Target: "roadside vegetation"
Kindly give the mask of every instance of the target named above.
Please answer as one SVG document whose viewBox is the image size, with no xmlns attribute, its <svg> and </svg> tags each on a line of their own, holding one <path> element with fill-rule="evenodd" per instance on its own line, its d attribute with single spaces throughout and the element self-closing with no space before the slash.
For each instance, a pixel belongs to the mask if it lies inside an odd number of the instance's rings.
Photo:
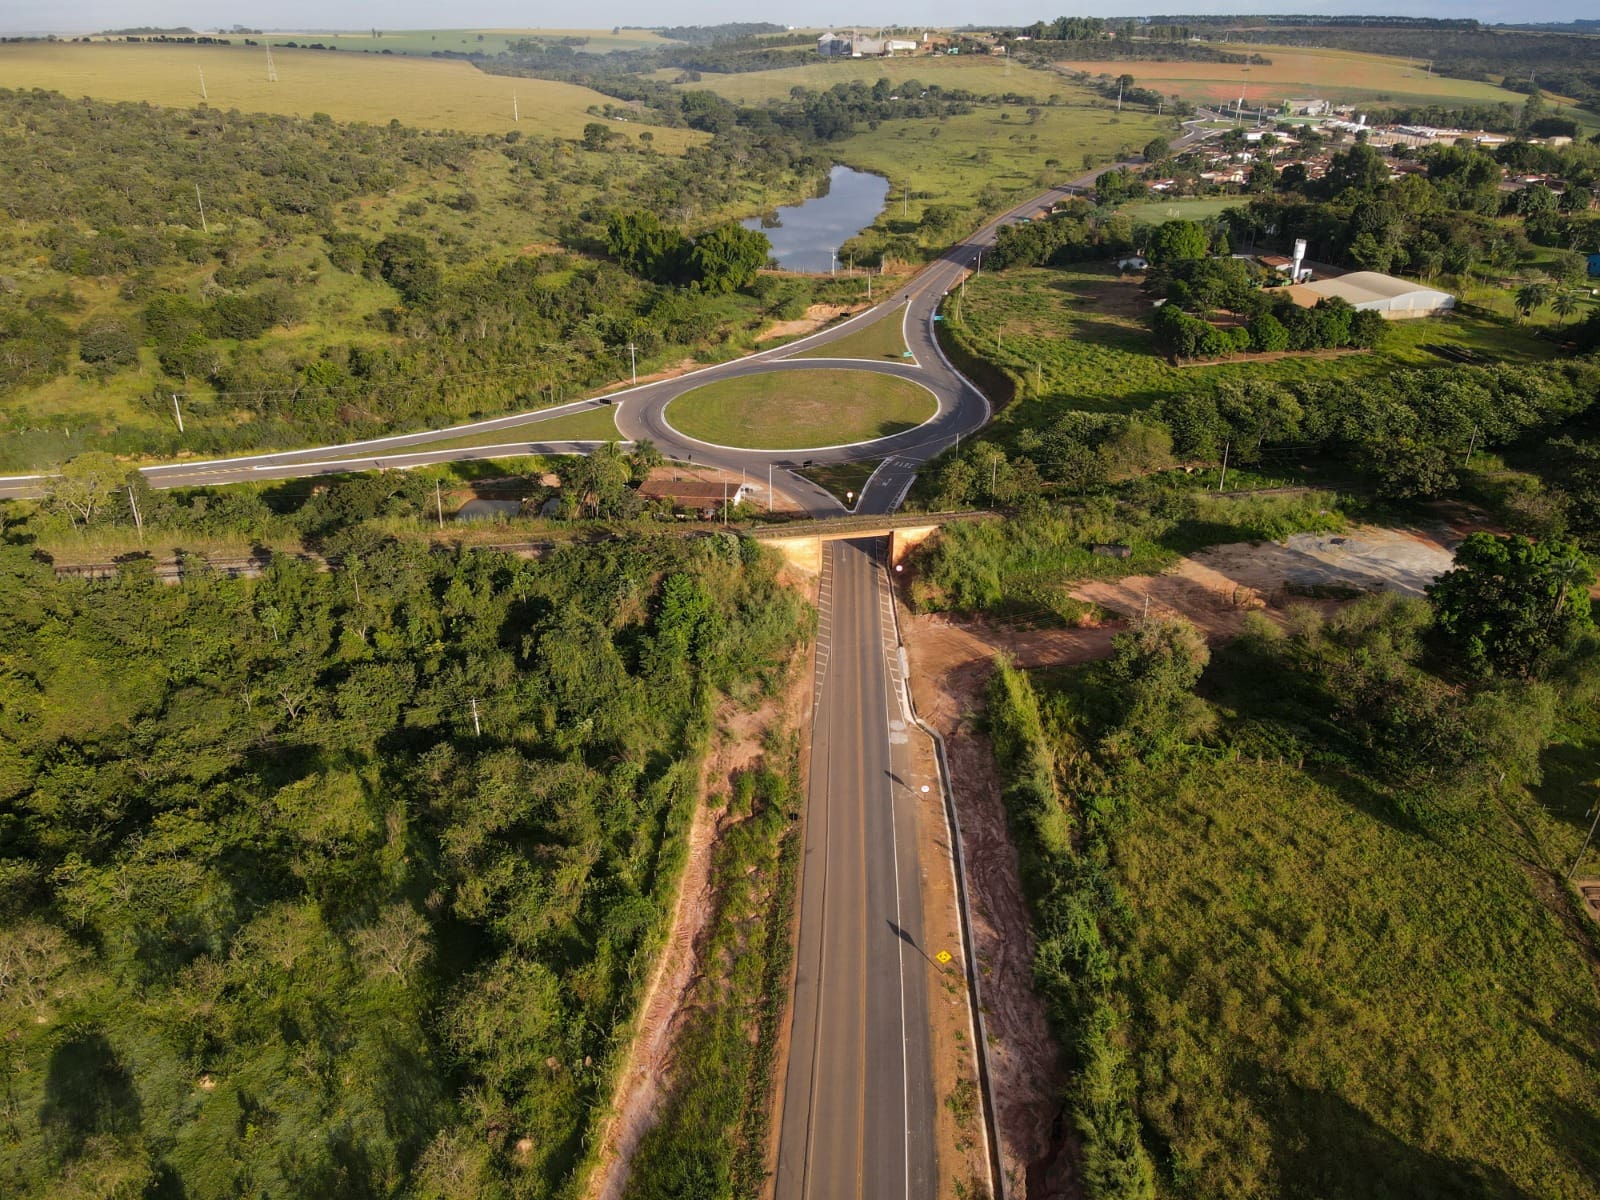
<svg viewBox="0 0 1600 1200">
<path fill-rule="evenodd" d="M 799 852 L 800 762 L 797 742 L 771 740 L 762 764 L 736 775 L 719 832 L 712 882 L 716 899 L 685 1027 L 675 1043 L 673 1078 L 660 1120 L 643 1139 L 633 1161 L 624 1197 L 643 1198 L 709 1195 L 756 1200 L 766 1187 L 768 1140 L 778 1081 L 774 1076 L 783 1015 L 787 1012 L 792 923 Z"/>
<path fill-rule="evenodd" d="M 777 686 L 806 627 L 800 600 L 774 583 L 774 565 L 755 544 L 724 535 L 693 541 L 672 537 L 564 549 L 534 564 L 491 552 L 435 552 L 382 539 L 347 540 L 338 573 L 279 557 L 257 581 L 194 574 L 182 588 L 158 584 L 137 561 L 104 583 L 59 582 L 25 545 L 1 547 L 8 682 L 0 709 L 0 877 L 6 881 L 0 948 L 9 981 L 0 998 L 11 1129 L 0 1152 L 12 1196 L 63 1196 L 93 1178 L 132 1194 L 224 1195 L 257 1188 L 289 1194 L 569 1195 L 624 1046 L 620 1042 L 665 927 L 713 707 L 755 701 Z"/>
<path fill-rule="evenodd" d="M 1089 1197 L 1587 1196 L 1596 1185 L 1587 1132 L 1596 1120 L 1596 939 L 1564 880 L 1587 825 L 1576 803 L 1548 811 L 1540 802 L 1547 764 L 1569 796 L 1600 683 L 1586 569 L 1559 566 L 1572 549 L 1484 537 L 1425 602 L 1370 597 L 1330 618 L 1309 610 L 1291 614 L 1287 632 L 1259 618 L 1213 657 L 1195 629 L 1178 620 L 1142 622 L 1117 638 L 1112 659 L 1091 667 L 1028 674 L 1002 665 L 991 687 L 989 719 L 1039 934 L 1034 973 L 1076 1070 L 1069 1100 Z M 1492 663 L 1463 631 L 1469 624 L 1501 657 Z M 1485 610 L 1492 576 L 1505 585 Z"/>
</svg>

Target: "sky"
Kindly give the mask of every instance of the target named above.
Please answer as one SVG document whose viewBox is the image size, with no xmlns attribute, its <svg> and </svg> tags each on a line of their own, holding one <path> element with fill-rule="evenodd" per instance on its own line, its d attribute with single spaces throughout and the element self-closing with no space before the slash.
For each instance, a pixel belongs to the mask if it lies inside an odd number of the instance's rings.
<svg viewBox="0 0 1600 1200">
<path fill-rule="evenodd" d="M 582 6 L 519 3 L 515 0 L 460 0 L 450 6 L 427 0 L 114 0 L 0 0 L 0 32 L 87 32 L 140 25 L 209 28 L 239 24 L 267 29 L 304 30 L 467 28 L 608 27 L 615 25 L 707 24 L 736 20 L 764 20 L 797 26 L 902 24 L 906 25 L 1021 24 L 1062 15 L 1114 16 L 1153 13 L 1354 13 L 1475 18 L 1487 22 L 1559 21 L 1598 16 L 1594 0 L 1302 0 L 1154 0 L 1108 0 L 1092 4 L 1055 0 L 772 0 L 753 5 L 747 0 L 602 0 Z"/>
</svg>

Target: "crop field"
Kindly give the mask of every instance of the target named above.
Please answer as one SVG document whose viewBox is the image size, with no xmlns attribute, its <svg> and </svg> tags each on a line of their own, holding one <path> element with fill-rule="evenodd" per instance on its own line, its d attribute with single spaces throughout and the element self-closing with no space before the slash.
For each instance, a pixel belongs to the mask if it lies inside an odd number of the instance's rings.
<svg viewBox="0 0 1600 1200">
<path fill-rule="evenodd" d="M 968 281 L 965 303 L 947 303 L 947 331 L 965 350 L 997 365 L 1016 383 L 1017 399 L 998 415 L 996 433 L 1003 441 L 1008 427 L 1045 424 L 1052 414 L 1069 409 L 1102 412 L 1130 412 L 1146 408 L 1161 397 L 1188 387 L 1263 377 L 1281 381 L 1340 378 L 1354 382 L 1401 367 L 1445 365 L 1424 344 L 1457 345 L 1511 363 L 1549 358 L 1555 348 L 1519 328 L 1465 314 L 1388 324 L 1383 346 L 1373 353 L 1334 353 L 1176 368 L 1154 351 L 1144 316 L 1147 304 L 1133 279 L 1120 280 L 1110 268 L 1085 266 L 1068 269 L 1012 269 Z"/>
<path fill-rule="evenodd" d="M 579 52 L 600 54 L 678 44 L 647 30 L 625 28 L 615 33 L 610 29 L 498 29 L 409 30 L 405 31 L 365 30 L 342 32 L 288 32 L 274 31 L 255 36 L 254 40 L 271 41 L 275 46 L 289 40 L 304 44 L 315 43 L 360 52 L 418 55 L 441 53 L 475 53 L 496 54 L 506 50 L 511 43 L 525 39 L 586 38 L 586 44 L 577 48 Z"/>
<path fill-rule="evenodd" d="M 1062 62 L 1058 66 L 1095 75 L 1129 73 L 1140 86 L 1196 102 L 1231 102 L 1244 95 L 1245 106 L 1270 107 L 1287 98 L 1308 96 L 1337 101 L 1407 104 L 1454 103 L 1509 103 L 1520 106 L 1526 97 L 1491 84 L 1445 77 L 1427 72 L 1424 64 L 1408 60 L 1341 50 L 1228 43 L 1225 48 L 1230 53 L 1256 53 L 1271 60 L 1269 66 L 1203 62 Z"/>
<path fill-rule="evenodd" d="M 48 88 L 68 95 L 189 107 L 205 102 L 213 108 L 309 116 L 321 111 L 341 120 L 383 124 L 395 118 L 407 126 L 497 134 L 520 128 L 526 134 L 575 138 L 593 118 L 586 110 L 609 99 L 589 89 L 555 81 L 487 75 L 466 62 L 283 49 L 272 52 L 279 82 L 268 82 L 264 48 L 131 44 L 24 44 L 0 45 L 0 88 Z M 706 135 L 687 130 L 652 128 L 655 149 L 675 153 Z M 614 131 L 630 135 L 628 123 L 607 122 Z M 513 95 L 522 120 L 513 121 Z M 203 71 L 206 95 L 202 102 L 200 76 Z"/>
<path fill-rule="evenodd" d="M 861 442 L 911 429 L 932 417 L 938 407 L 933 394 L 920 385 L 892 376 L 861 371 L 818 369 L 730 378 L 694 389 L 671 401 L 665 413 L 667 421 L 683 434 L 714 444 L 767 449 L 804 449 Z"/>
</svg>

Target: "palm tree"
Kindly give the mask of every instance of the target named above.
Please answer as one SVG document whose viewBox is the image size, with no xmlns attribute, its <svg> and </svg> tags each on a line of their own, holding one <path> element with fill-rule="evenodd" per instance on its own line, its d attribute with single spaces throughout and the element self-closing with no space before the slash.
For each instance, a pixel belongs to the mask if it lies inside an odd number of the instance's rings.
<svg viewBox="0 0 1600 1200">
<path fill-rule="evenodd" d="M 1515 309 L 1525 319 L 1548 302 L 1550 298 L 1550 290 L 1547 284 L 1540 282 L 1529 282 L 1517 289 L 1514 300 Z"/>
<path fill-rule="evenodd" d="M 1555 294 L 1551 302 L 1552 309 L 1557 316 L 1561 318 L 1563 327 L 1567 322 L 1568 318 L 1577 310 L 1578 302 L 1576 295 L 1570 290 L 1563 289 Z"/>
</svg>

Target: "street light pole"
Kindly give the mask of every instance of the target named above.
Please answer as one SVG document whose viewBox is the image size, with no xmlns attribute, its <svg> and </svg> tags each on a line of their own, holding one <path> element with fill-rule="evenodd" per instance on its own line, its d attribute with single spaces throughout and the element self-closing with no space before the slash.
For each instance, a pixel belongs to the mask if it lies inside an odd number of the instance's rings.
<svg viewBox="0 0 1600 1200">
<path fill-rule="evenodd" d="M 633 385 L 637 385 L 636 354 L 636 348 L 635 344 L 631 342 L 626 346 L 630 354 L 630 368 Z"/>
</svg>

